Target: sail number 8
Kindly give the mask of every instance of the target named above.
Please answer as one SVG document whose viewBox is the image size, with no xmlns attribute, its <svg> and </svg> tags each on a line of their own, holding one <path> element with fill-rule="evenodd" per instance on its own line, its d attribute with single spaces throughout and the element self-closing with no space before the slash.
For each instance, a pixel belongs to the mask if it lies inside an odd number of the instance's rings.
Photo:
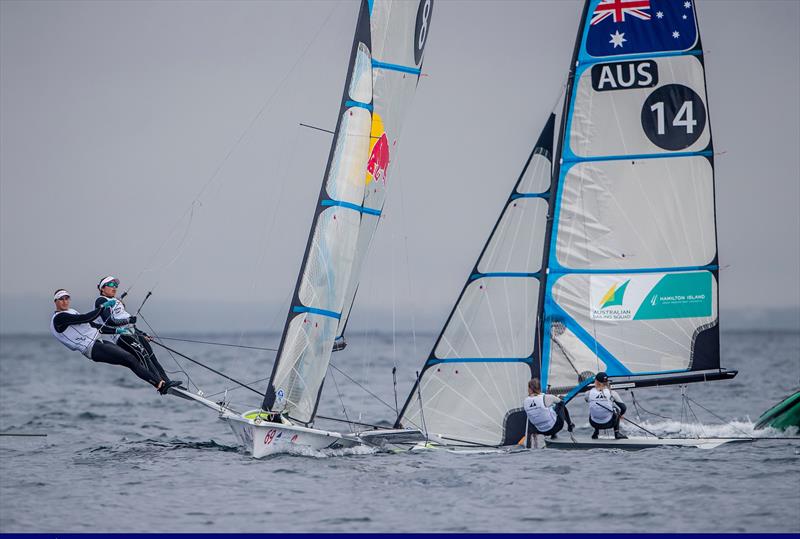
<svg viewBox="0 0 800 539">
<path fill-rule="evenodd" d="M 672 151 L 685 149 L 695 143 L 703 132 L 706 124 L 706 112 L 704 104 L 698 94 L 686 86 L 677 84 L 670 84 L 661 87 L 650 94 L 642 107 L 641 116 L 642 127 L 649 140 L 661 148 Z"/>
<path fill-rule="evenodd" d="M 417 10 L 414 43 L 414 50 L 415 62 L 418 66 L 421 62 L 426 41 L 429 30 L 433 7 L 433 0 L 421 0 Z"/>
</svg>

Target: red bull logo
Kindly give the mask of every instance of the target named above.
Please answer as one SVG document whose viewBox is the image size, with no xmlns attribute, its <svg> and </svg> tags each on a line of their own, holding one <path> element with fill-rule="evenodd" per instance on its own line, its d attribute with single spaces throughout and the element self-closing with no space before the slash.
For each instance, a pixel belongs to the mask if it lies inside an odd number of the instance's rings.
<svg viewBox="0 0 800 539">
<path fill-rule="evenodd" d="M 386 176 L 390 160 L 390 156 L 388 140 L 384 128 L 382 120 L 377 113 L 373 113 L 371 129 L 370 156 L 368 160 L 367 167 L 366 183 L 368 184 L 374 180 L 386 183 Z"/>
</svg>

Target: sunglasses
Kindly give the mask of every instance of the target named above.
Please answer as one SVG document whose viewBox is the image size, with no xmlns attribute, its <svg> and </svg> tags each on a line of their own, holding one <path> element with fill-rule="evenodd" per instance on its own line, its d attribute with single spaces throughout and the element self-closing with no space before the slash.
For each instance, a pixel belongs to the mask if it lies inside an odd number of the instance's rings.
<svg viewBox="0 0 800 539">
<path fill-rule="evenodd" d="M 119 285 L 119 283 L 115 281 L 111 281 L 102 286 L 106 287 L 117 288 Z"/>
</svg>

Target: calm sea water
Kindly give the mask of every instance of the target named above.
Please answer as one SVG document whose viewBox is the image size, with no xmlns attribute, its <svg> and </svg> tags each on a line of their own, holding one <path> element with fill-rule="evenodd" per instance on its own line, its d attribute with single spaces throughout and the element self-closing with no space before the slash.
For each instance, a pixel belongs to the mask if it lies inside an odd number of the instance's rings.
<svg viewBox="0 0 800 539">
<path fill-rule="evenodd" d="M 37 439 L 0 437 L 0 532 L 106 531 L 241 532 L 324 531 L 498 531 L 502 532 L 635 531 L 769 531 L 800 532 L 800 441 L 783 440 L 729 445 L 712 450 L 663 448 L 637 452 L 533 450 L 494 454 L 456 454 L 440 451 L 389 454 L 358 450 L 279 456 L 256 461 L 240 451 L 227 427 L 209 410 L 172 397 L 162 397 L 122 368 L 95 364 L 46 337 L 3 337 L 0 342 L 0 432 L 39 432 L 49 436 Z M 689 396 L 734 424 L 726 425 L 696 407 L 702 425 L 693 427 L 709 435 L 736 436 L 752 432 L 752 419 L 800 385 L 800 333 L 728 333 L 723 335 L 724 366 L 741 370 L 735 381 L 691 385 Z M 397 356 L 399 396 L 402 400 L 434 336 L 428 335 L 412 337 L 354 336 L 348 349 L 334 356 L 337 365 L 393 405 L 391 366 Z M 273 357 L 268 352 L 172 343 L 176 348 L 247 382 L 267 376 Z M 394 412 L 339 375 L 338 387 L 328 379 L 319 411 L 341 417 L 344 404 L 351 419 L 391 420 Z M 642 413 L 641 420 L 651 431 L 670 432 L 680 428 L 680 395 L 677 389 L 639 390 L 635 396 L 646 409 L 672 419 Z M 197 367 L 190 368 L 192 378 L 207 394 L 226 389 L 219 379 Z M 206 336 L 204 338 L 256 346 L 275 346 L 275 336 Z M 243 407 L 261 400 L 238 389 L 228 397 Z M 570 408 L 580 427 L 587 428 L 585 407 L 578 403 Z M 164 353 L 159 354 L 166 369 L 173 370 L 176 364 Z M 761 436 L 780 433 L 758 431 Z"/>
</svg>

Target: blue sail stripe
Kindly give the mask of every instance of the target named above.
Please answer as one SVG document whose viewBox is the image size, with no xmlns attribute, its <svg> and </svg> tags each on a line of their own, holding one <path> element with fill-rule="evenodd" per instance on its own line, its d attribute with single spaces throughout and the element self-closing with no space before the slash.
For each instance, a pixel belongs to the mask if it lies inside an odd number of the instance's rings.
<svg viewBox="0 0 800 539">
<path fill-rule="evenodd" d="M 321 206 L 337 206 L 346 208 L 354 210 L 359 212 L 377 216 L 381 215 L 381 210 L 373 209 L 347 202 L 329 199 L 321 201 Z"/>
<path fill-rule="evenodd" d="M 358 107 L 363 108 L 372 112 L 374 108 L 372 104 L 351 100 L 347 100 L 345 104 L 348 107 Z"/>
<path fill-rule="evenodd" d="M 671 267 L 645 268 L 619 269 L 577 269 L 564 267 L 559 264 L 549 268 L 551 274 L 612 274 L 616 275 L 629 274 L 654 273 L 686 272 L 691 271 L 715 271 L 719 269 L 719 265 L 693 266 Z"/>
<path fill-rule="evenodd" d="M 427 366 L 446 363 L 522 363 L 531 364 L 533 361 L 531 357 L 524 358 L 449 358 L 445 359 L 431 358 L 426 362 Z"/>
<path fill-rule="evenodd" d="M 710 151 L 696 151 L 692 152 L 676 152 L 656 154 L 640 154 L 620 155 L 604 156 L 582 157 L 576 156 L 563 159 L 565 163 L 575 163 L 605 161 L 628 160 L 647 159 L 670 158 L 682 157 L 699 156 L 711 157 L 714 153 Z"/>
<path fill-rule="evenodd" d="M 471 275 L 469 280 L 475 280 L 483 278 L 540 278 L 541 274 L 538 272 L 533 273 L 517 272 L 488 272 L 486 273 L 476 273 Z"/>
<path fill-rule="evenodd" d="M 552 289 L 553 281 L 548 281 L 545 299 L 545 309 L 546 313 L 544 335 L 551 335 L 552 320 L 560 321 L 568 329 L 591 351 L 606 365 L 606 371 L 609 376 L 618 375 L 628 375 L 632 373 L 626 366 L 590 335 L 586 330 L 555 302 L 552 296 Z M 542 387 L 547 387 L 551 360 L 550 344 L 551 338 L 543 341 Z"/>
<path fill-rule="evenodd" d="M 382 69 L 395 71 L 419 75 L 421 74 L 421 69 L 397 64 L 386 63 L 373 59 L 372 62 L 372 67 Z"/>
<path fill-rule="evenodd" d="M 299 313 L 306 313 L 317 314 L 328 317 L 337 319 L 341 319 L 341 314 L 333 311 L 321 309 L 310 307 L 296 306 L 292 308 L 292 312 Z"/>
<path fill-rule="evenodd" d="M 582 52 L 579 58 L 579 64 L 578 73 L 582 73 L 585 68 L 596 64 L 627 61 L 641 59 L 662 58 L 684 56 L 701 56 L 703 51 L 695 50 L 690 51 L 674 52 L 641 53 L 626 55 L 602 57 L 594 57 Z"/>
</svg>

